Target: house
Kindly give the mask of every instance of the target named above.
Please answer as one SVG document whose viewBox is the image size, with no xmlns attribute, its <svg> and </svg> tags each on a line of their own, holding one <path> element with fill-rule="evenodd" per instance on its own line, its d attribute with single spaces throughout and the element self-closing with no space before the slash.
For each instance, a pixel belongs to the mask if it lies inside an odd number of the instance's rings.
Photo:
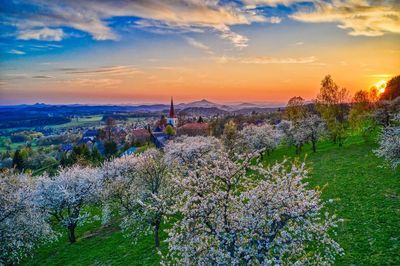
<svg viewBox="0 0 400 266">
<path fill-rule="evenodd" d="M 136 147 L 132 147 L 128 149 L 121 154 L 121 158 L 123 156 L 128 156 L 133 154 L 139 149 Z"/>
<path fill-rule="evenodd" d="M 208 123 L 200 123 L 197 122 L 193 123 L 188 123 L 178 128 L 177 133 L 178 135 L 197 136 L 209 136 L 211 133 Z"/>
<path fill-rule="evenodd" d="M 131 143 L 135 143 L 139 145 L 143 145 L 150 141 L 151 140 L 151 136 L 149 130 L 144 128 L 140 128 L 132 130 L 128 135 L 127 134 L 126 140 Z"/>
</svg>

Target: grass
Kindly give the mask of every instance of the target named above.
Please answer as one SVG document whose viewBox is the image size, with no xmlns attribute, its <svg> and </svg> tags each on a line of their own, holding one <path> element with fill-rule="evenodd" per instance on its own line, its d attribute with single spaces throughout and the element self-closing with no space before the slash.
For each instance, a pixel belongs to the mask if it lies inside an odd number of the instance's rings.
<svg viewBox="0 0 400 266">
<path fill-rule="evenodd" d="M 384 162 L 373 154 L 374 144 L 365 144 L 360 138 L 352 137 L 340 148 L 328 142 L 319 143 L 317 153 L 312 153 L 309 146 L 304 147 L 302 155 L 298 156 L 302 161 L 306 155 L 306 161 L 311 170 L 310 186 L 323 188 L 322 198 L 326 201 L 334 198 L 334 203 L 328 205 L 329 211 L 336 214 L 345 220 L 338 229 L 338 234 L 335 238 L 345 250 L 345 255 L 337 260 L 336 265 L 400 265 L 400 171 L 384 167 Z M 78 230 L 78 242 L 72 245 L 68 244 L 65 236 L 57 242 L 41 248 L 33 258 L 25 261 L 22 265 L 158 265 L 159 257 L 155 251 L 152 236 L 144 236 L 134 245 L 130 239 L 124 238 L 118 227 L 118 222 L 114 221 L 109 227 L 102 227 L 99 222 L 85 225 Z M 296 158 L 294 148 L 281 147 L 265 159 L 266 164 L 281 160 L 285 157 L 289 159 Z M 164 233 L 161 239 L 165 239 Z"/>
</svg>

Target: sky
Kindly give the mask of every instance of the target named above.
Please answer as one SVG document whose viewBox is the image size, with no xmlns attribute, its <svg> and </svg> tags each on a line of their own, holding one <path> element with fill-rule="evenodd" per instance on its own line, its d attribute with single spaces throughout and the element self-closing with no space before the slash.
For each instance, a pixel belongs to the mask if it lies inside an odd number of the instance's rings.
<svg viewBox="0 0 400 266">
<path fill-rule="evenodd" d="M 352 93 L 362 89 L 368 89 L 375 84 L 400 73 L 400 2 L 396 0 L 243 0 L 231 1 L 203 0 L 28 0 L 0 0 L 0 104 L 43 103 L 128 104 L 168 102 L 172 95 L 177 103 L 205 99 L 222 103 L 243 102 L 286 103 L 292 96 L 300 96 L 307 100 L 313 100 L 319 92 L 320 81 L 329 73 L 339 85 L 348 89 Z"/>
</svg>

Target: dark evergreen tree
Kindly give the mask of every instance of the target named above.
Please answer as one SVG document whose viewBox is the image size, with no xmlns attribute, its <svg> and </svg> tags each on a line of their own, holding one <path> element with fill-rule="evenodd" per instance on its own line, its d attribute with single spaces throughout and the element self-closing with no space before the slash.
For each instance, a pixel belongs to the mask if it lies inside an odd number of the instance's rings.
<svg viewBox="0 0 400 266">
<path fill-rule="evenodd" d="M 13 157 L 13 167 L 18 170 L 21 171 L 23 169 L 24 165 L 24 161 L 22 156 L 20 152 L 20 150 L 16 150 Z"/>
</svg>

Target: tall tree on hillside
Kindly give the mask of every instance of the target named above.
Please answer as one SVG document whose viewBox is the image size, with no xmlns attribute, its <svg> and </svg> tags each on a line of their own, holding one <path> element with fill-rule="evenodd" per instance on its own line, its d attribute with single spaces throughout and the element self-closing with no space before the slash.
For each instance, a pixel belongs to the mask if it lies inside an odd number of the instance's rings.
<svg viewBox="0 0 400 266">
<path fill-rule="evenodd" d="M 316 102 L 317 106 L 317 109 L 326 123 L 329 131 L 334 142 L 339 144 L 339 146 L 342 146 L 345 134 L 346 125 L 347 119 L 347 108 L 348 92 L 346 88 L 340 88 L 333 80 L 329 74 L 321 81 L 321 86 L 319 96 L 318 94 Z"/>
<path fill-rule="evenodd" d="M 400 75 L 394 77 L 388 82 L 384 91 L 381 95 L 380 98 L 380 100 L 393 100 L 400 96 Z"/>
<path fill-rule="evenodd" d="M 295 96 L 297 97 L 293 97 L 289 100 L 285 110 L 285 114 L 288 120 L 295 122 L 295 123 L 303 119 L 307 116 L 307 109 L 305 105 L 305 102 L 303 98 L 299 96 Z"/>
</svg>

